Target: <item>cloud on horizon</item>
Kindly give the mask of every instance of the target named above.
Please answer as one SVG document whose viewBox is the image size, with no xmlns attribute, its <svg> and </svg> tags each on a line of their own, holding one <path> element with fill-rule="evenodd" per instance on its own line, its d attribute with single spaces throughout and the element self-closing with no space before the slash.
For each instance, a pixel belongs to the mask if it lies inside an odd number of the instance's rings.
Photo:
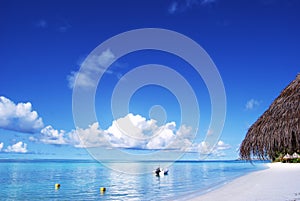
<svg viewBox="0 0 300 201">
<path fill-rule="evenodd" d="M 4 146 L 4 143 L 2 141 L 0 144 L 0 152 L 1 152 Z"/>
<path fill-rule="evenodd" d="M 32 109 L 32 105 L 30 102 L 24 103 L 18 103 L 16 104 L 7 98 L 3 96 L 0 96 L 0 128 L 8 130 L 18 131 L 24 133 L 34 133 L 39 132 L 41 128 L 43 128 L 44 125 L 41 117 L 39 117 L 37 112 Z"/>
<path fill-rule="evenodd" d="M 158 126 L 156 121 L 152 119 L 148 120 L 140 115 L 134 115 L 130 113 L 124 117 L 113 121 L 111 126 L 105 130 L 101 129 L 98 122 L 94 123 L 85 129 L 81 128 L 78 128 L 69 132 L 62 130 L 56 130 L 51 126 L 47 126 L 41 130 L 40 136 L 36 137 L 30 136 L 29 140 L 33 142 L 39 142 L 47 144 L 62 145 L 71 145 L 78 148 L 103 147 L 150 149 L 169 149 L 186 150 L 192 143 L 193 137 L 191 128 L 183 124 L 179 129 L 176 129 L 176 122 L 170 122 L 162 126 Z"/>
<path fill-rule="evenodd" d="M 53 126 L 47 126 L 41 130 L 41 136 L 40 141 L 46 144 L 67 144 L 67 143 L 64 138 L 65 132 L 64 130 L 56 130 L 51 127 Z"/>
<path fill-rule="evenodd" d="M 27 148 L 27 144 L 21 141 L 18 142 L 12 145 L 7 147 L 4 151 L 7 152 L 22 153 L 26 153 L 28 152 Z"/>
<path fill-rule="evenodd" d="M 199 154 L 220 156 L 224 153 L 222 151 L 230 148 L 230 146 L 222 141 L 219 141 L 216 146 L 212 148 L 204 142 L 198 143 L 193 143 L 194 137 L 194 130 L 190 127 L 186 125 L 182 125 L 178 128 L 175 122 L 168 122 L 163 125 L 158 125 L 156 120 L 152 119 L 147 119 L 139 115 L 135 115 L 130 113 L 124 117 L 113 121 L 110 127 L 105 130 L 101 129 L 98 122 L 94 123 L 87 128 L 77 128 L 68 132 L 64 130 L 59 130 L 55 129 L 50 125 L 44 127 L 41 117 L 39 117 L 36 111 L 33 111 L 31 103 L 20 103 L 16 104 L 1 95 L 0 100 L 0 128 L 28 133 L 39 133 L 39 135 L 29 136 L 29 141 L 39 143 L 57 145 L 67 145 L 79 148 L 101 147 L 112 148 L 129 148 L 145 150 L 158 150 L 163 149 L 190 152 L 198 152 Z M 4 149 L 4 143 L 0 142 L 0 151 L 20 153 L 28 153 L 27 144 L 21 141 L 11 145 Z"/>
<path fill-rule="evenodd" d="M 198 148 L 198 153 L 203 156 L 214 156 L 221 157 L 225 156 L 225 155 L 224 151 L 230 149 L 231 149 L 231 147 L 230 145 L 223 142 L 224 141 L 219 140 L 217 144 L 213 147 L 212 147 L 207 143 L 204 141 L 203 141 L 200 143 L 199 144 L 197 148 Z"/>
<path fill-rule="evenodd" d="M 30 137 L 30 140 L 34 142 L 38 142 L 46 144 L 63 145 L 69 145 L 78 148 L 106 147 L 107 148 L 126 148 L 144 150 L 162 150 L 160 149 L 192 152 L 196 152 L 202 155 L 224 156 L 224 152 L 223 151 L 231 148 L 230 145 L 226 144 L 222 141 L 219 141 L 216 146 L 212 148 L 204 141 L 198 144 L 193 142 L 194 136 L 192 128 L 186 125 L 181 125 L 178 129 L 175 122 L 169 122 L 158 127 L 156 120 L 152 119 L 148 120 L 142 116 L 129 113 L 125 117 L 114 120 L 109 128 L 105 130 L 101 129 L 98 122 L 94 123 L 87 128 L 78 128 L 69 132 L 62 130 L 57 130 L 48 125 L 41 131 L 41 135 L 36 138 Z"/>
</svg>

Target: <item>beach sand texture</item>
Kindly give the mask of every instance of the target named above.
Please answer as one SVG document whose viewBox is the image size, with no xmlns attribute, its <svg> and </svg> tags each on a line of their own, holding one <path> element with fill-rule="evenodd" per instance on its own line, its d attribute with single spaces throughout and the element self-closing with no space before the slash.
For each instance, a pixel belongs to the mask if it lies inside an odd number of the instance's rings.
<svg viewBox="0 0 300 201">
<path fill-rule="evenodd" d="M 258 201 L 289 201 L 300 200 L 300 164 L 272 163 L 268 164 L 269 168 L 264 170 L 251 173 L 242 177 L 238 178 L 227 184 L 218 189 L 212 191 L 200 196 L 191 199 L 191 201 Z"/>
</svg>

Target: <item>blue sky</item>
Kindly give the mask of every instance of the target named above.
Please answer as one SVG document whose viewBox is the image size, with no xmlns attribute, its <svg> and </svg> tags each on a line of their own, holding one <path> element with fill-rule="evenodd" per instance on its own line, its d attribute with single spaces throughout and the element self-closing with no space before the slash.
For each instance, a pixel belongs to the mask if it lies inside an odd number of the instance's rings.
<svg viewBox="0 0 300 201">
<path fill-rule="evenodd" d="M 205 152 L 204 136 L 208 133 L 211 112 L 210 97 L 205 83 L 187 63 L 174 55 L 159 51 L 144 50 L 126 55 L 113 63 L 99 84 L 95 98 L 95 105 L 98 122 L 91 123 L 90 127 L 76 129 L 73 119 L 72 108 L 72 80 L 91 51 L 104 41 L 118 34 L 135 29 L 150 28 L 168 29 L 185 35 L 201 45 L 209 55 L 217 67 L 224 84 L 226 95 L 226 117 L 223 131 L 219 140 L 209 157 L 220 159 L 237 159 L 237 149 L 244 137 L 249 126 L 264 112 L 285 86 L 294 79 L 299 71 L 300 62 L 299 57 L 300 34 L 299 17 L 300 2 L 296 0 L 257 0 L 253 1 L 211 0 L 195 0 L 129 1 L 12 1 L 2 0 L 0 8 L 0 58 L 1 66 L 0 81 L 0 158 L 90 158 L 83 144 L 78 138 L 79 134 L 85 141 L 86 146 L 92 138 L 100 142 L 107 140 L 115 147 L 132 148 L 139 150 L 160 149 L 177 136 L 184 136 L 173 145 L 189 146 L 188 153 L 185 157 L 189 159 L 198 159 L 200 151 Z M 172 92 L 159 86 L 147 86 L 139 89 L 131 98 L 128 113 L 114 118 L 111 112 L 111 96 L 115 86 L 125 74 L 139 66 L 153 63 L 168 66 L 175 70 L 187 80 L 195 92 L 200 110 L 200 122 L 197 136 L 194 141 L 188 135 L 193 128 L 180 124 L 180 104 Z M 151 140 L 132 140 L 129 136 L 121 137 L 115 124 L 129 119 L 134 121 L 139 129 L 136 135 L 152 134 L 157 136 Z M 107 49 L 107 58 L 113 58 L 114 52 Z M 158 129 L 162 129 L 162 133 L 156 135 Z M 150 118 L 157 118 L 156 124 Z"/>
</svg>

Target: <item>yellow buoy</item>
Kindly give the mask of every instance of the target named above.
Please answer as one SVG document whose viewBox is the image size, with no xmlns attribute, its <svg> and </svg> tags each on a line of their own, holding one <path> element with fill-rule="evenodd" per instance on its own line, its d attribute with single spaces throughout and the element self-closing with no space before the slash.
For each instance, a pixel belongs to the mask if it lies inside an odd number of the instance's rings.
<svg viewBox="0 0 300 201">
<path fill-rule="evenodd" d="M 105 187 L 101 187 L 100 190 L 101 194 L 105 194 L 103 193 L 107 190 L 106 189 Z"/>
<path fill-rule="evenodd" d="M 57 191 L 60 187 L 60 184 L 58 183 L 55 184 L 55 188 Z"/>
</svg>

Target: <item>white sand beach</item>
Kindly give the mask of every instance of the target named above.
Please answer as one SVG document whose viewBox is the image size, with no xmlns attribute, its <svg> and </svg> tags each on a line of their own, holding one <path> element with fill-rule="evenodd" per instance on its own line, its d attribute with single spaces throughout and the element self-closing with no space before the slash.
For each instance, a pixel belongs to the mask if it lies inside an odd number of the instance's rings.
<svg viewBox="0 0 300 201">
<path fill-rule="evenodd" d="M 272 163 L 268 164 L 269 168 L 264 170 L 251 173 L 242 177 L 238 178 L 227 184 L 218 189 L 212 191 L 198 197 L 191 199 L 191 201 L 216 201 L 220 200 L 227 201 L 289 201 L 300 200 L 300 164 Z"/>
</svg>

